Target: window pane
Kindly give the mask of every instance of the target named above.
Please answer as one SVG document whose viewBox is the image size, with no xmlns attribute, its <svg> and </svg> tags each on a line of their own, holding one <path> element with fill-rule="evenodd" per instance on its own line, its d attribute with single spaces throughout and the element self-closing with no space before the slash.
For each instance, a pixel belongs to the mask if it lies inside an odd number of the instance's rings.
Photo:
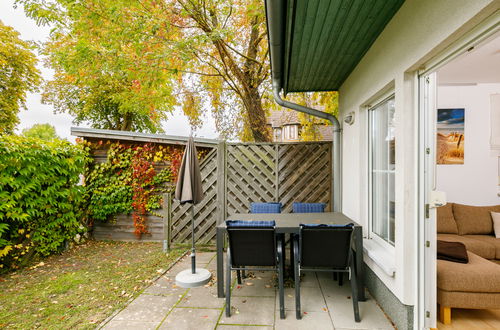
<svg viewBox="0 0 500 330">
<path fill-rule="evenodd" d="M 394 130 L 395 126 L 394 119 L 394 97 L 369 110 L 370 122 L 369 129 L 371 160 L 370 166 L 371 178 L 371 198 L 372 208 L 371 212 L 372 226 L 372 231 L 383 239 L 394 245 L 395 231 L 395 220 L 394 216 L 395 210 L 395 143 Z"/>
</svg>

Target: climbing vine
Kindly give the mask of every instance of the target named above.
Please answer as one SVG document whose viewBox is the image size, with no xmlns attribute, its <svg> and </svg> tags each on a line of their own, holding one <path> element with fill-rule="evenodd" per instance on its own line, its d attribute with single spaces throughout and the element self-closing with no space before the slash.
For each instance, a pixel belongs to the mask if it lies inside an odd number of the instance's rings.
<svg viewBox="0 0 500 330">
<path fill-rule="evenodd" d="M 78 142 L 90 148 L 92 154 L 97 155 L 107 151 L 106 161 L 100 163 L 97 158 L 85 171 L 85 193 L 88 204 L 87 213 L 87 221 L 90 225 L 95 219 L 103 222 L 115 219 L 118 214 L 132 214 L 135 229 L 134 233 L 139 238 L 148 232 L 146 221 L 146 215 L 153 214 L 162 206 L 162 193 L 173 191 L 183 154 L 183 146 L 167 146 L 150 143 L 144 144 L 133 144 L 115 143 L 99 141 L 95 142 L 80 140 Z M 200 149 L 199 158 L 204 157 L 205 151 Z"/>
</svg>

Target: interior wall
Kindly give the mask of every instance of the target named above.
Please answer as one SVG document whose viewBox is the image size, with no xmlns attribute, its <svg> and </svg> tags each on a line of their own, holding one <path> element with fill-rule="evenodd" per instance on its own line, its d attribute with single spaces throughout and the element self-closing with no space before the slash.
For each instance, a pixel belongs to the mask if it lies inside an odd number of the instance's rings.
<svg viewBox="0 0 500 330">
<path fill-rule="evenodd" d="M 436 176 L 436 190 L 447 192 L 447 201 L 464 204 L 481 206 L 482 205 L 495 205 L 500 204 L 500 198 L 498 194 L 498 158 L 500 151 L 490 149 L 490 94 L 500 93 L 500 83 L 496 84 L 484 84 L 457 86 L 438 86 L 437 102 L 439 108 L 465 108 L 465 127 L 464 164 L 458 165 L 437 165 Z"/>
</svg>

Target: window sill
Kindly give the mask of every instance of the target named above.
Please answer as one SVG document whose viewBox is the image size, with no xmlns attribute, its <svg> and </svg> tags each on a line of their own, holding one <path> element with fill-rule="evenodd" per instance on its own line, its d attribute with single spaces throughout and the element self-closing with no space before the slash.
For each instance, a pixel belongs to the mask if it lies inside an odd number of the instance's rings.
<svg viewBox="0 0 500 330">
<path fill-rule="evenodd" d="M 372 261 L 384 271 L 389 277 L 394 277 L 396 272 L 395 258 L 394 254 L 386 248 L 381 245 L 377 243 L 372 239 L 364 239 L 363 242 L 364 251 Z"/>
</svg>

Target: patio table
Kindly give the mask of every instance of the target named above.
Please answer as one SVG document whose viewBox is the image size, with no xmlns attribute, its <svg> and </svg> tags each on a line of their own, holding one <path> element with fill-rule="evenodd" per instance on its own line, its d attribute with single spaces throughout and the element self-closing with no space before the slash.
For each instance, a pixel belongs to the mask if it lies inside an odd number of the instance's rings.
<svg viewBox="0 0 500 330">
<path fill-rule="evenodd" d="M 355 265 L 359 290 L 358 297 L 359 301 L 365 301 L 363 249 L 362 226 L 361 226 L 340 212 L 326 212 L 322 213 L 290 213 L 270 214 L 266 213 L 256 214 L 232 214 L 226 220 L 241 220 L 245 221 L 274 220 L 276 223 L 275 229 L 278 234 L 299 234 L 300 224 L 331 224 L 342 225 L 354 223 L 354 247 Z M 217 290 L 219 299 L 224 297 L 224 270 L 223 253 L 225 237 L 227 232 L 225 223 L 221 223 L 216 228 L 217 267 Z"/>
</svg>

